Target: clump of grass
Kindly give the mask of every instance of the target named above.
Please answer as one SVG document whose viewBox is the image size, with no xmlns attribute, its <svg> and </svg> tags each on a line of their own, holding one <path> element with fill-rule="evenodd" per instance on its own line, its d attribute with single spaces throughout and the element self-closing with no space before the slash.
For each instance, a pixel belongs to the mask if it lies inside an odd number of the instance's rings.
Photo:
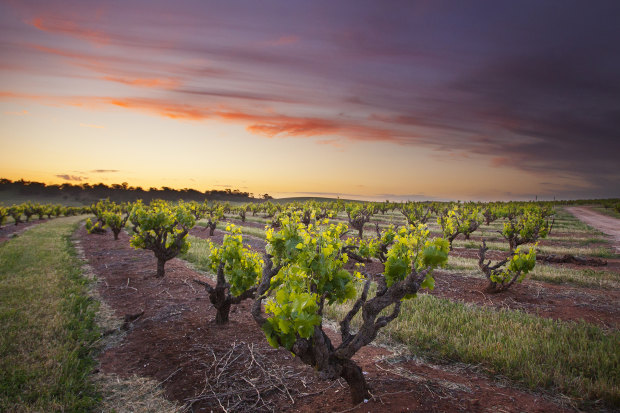
<svg viewBox="0 0 620 413">
<path fill-rule="evenodd" d="M 561 255 L 568 254 L 578 256 L 587 256 L 603 258 L 615 258 L 618 254 L 613 253 L 609 248 L 601 247 L 571 247 L 539 245 L 537 248 L 537 252 L 540 254 L 548 254 Z"/>
<path fill-rule="evenodd" d="M 541 240 L 541 244 L 537 248 L 538 253 L 543 254 L 552 254 L 561 255 L 566 254 L 604 258 L 618 258 L 619 254 L 615 254 L 609 247 L 603 246 L 587 246 L 599 243 L 600 238 L 588 238 L 584 241 L 574 240 L 564 240 L 562 241 L 570 246 L 560 245 L 545 245 L 546 240 Z M 481 243 L 475 241 L 455 240 L 453 243 L 454 247 L 473 249 L 479 249 Z M 501 251 L 505 252 L 509 251 L 509 247 L 506 242 L 498 241 L 491 241 L 487 240 L 487 246 L 490 250 Z M 609 245 L 607 240 L 602 239 L 602 243 Z"/>
<path fill-rule="evenodd" d="M 620 274 L 613 271 L 603 270 L 596 270 L 585 268 L 580 270 L 571 268 L 559 267 L 552 265 L 544 265 L 538 264 L 530 275 L 531 279 L 560 284 L 569 283 L 585 287 L 595 287 L 604 288 L 609 287 L 616 288 L 620 288 Z"/>
<path fill-rule="evenodd" d="M 241 229 L 243 235 L 248 235 L 263 239 L 266 239 L 266 233 L 264 229 L 259 228 L 242 226 Z"/>
<path fill-rule="evenodd" d="M 601 288 L 605 287 L 620 288 L 620 276 L 617 272 L 606 270 L 595 270 L 587 268 L 579 269 L 569 268 L 551 264 L 547 265 L 538 262 L 534 269 L 527 277 L 530 279 L 558 284 L 570 283 L 579 286 Z M 445 269 L 455 271 L 461 272 L 468 276 L 478 278 L 484 278 L 478 267 L 478 262 L 476 258 L 466 258 L 450 255 L 448 259 L 448 263 Z"/>
<path fill-rule="evenodd" d="M 241 228 L 242 234 L 252 236 L 263 239 L 266 239 L 266 234 L 264 229 L 253 227 L 248 226 L 244 226 L 240 224 L 235 224 L 237 227 Z M 226 224 L 221 221 L 218 225 L 218 229 L 225 231 Z M 202 227 L 206 227 L 206 223 L 199 221 L 197 225 Z"/>
<path fill-rule="evenodd" d="M 199 269 L 205 271 L 209 271 L 208 259 L 210 252 L 209 241 L 207 240 L 192 236 L 189 236 L 189 240 L 191 245 L 187 253 L 183 254 L 180 258 L 181 258 L 193 264 Z"/>
<path fill-rule="evenodd" d="M 165 398 L 165 392 L 159 382 L 144 377 L 134 376 L 127 378 L 122 378 L 115 374 L 98 374 L 95 379 L 96 383 L 102 394 L 101 410 L 108 412 L 118 412 L 127 411 L 130 406 L 132 412 L 143 412 L 174 413 L 186 411 L 183 407 Z"/>
<path fill-rule="evenodd" d="M 480 274 L 480 278 L 484 277 L 483 276 L 478 267 L 478 263 L 477 259 L 465 258 L 453 255 L 448 255 L 448 263 L 445 268 L 447 270 L 460 271 L 464 271 L 471 272 L 471 275 Z"/>
<path fill-rule="evenodd" d="M 475 242 L 471 241 L 467 241 L 463 243 L 463 247 L 465 248 L 472 249 L 479 249 L 480 247 L 480 245 Z"/>
<path fill-rule="evenodd" d="M 620 378 L 618 367 L 620 363 L 620 331 L 606 332 L 596 326 L 585 323 L 560 322 L 531 315 L 519 311 L 499 310 L 475 306 L 438 298 L 422 293 L 417 298 L 404 302 L 400 316 L 383 329 L 383 339 L 404 343 L 412 353 L 443 361 L 458 361 L 481 365 L 491 373 L 504 375 L 533 388 L 555 389 L 579 401 L 586 399 L 590 401 L 603 400 L 608 406 L 620 407 Z M 326 316 L 332 319 L 341 320 L 352 304 L 331 306 L 326 309 Z M 359 314 L 352 324 L 360 326 Z"/>
<path fill-rule="evenodd" d="M 608 216 L 620 219 L 620 212 L 618 212 L 612 208 L 607 208 L 600 206 L 596 206 L 591 208 L 595 211 Z"/>
<path fill-rule="evenodd" d="M 271 223 L 272 219 L 267 218 L 259 216 L 252 216 L 250 212 L 246 214 L 246 222 L 250 222 L 262 224 L 267 225 Z M 233 218 L 236 220 L 240 220 L 239 216 L 230 214 L 226 217 Z"/>
<path fill-rule="evenodd" d="M 98 396 L 94 386 L 88 379 L 94 364 L 92 343 L 99 338 L 99 332 L 95 322 L 96 302 L 88 297 L 88 280 L 82 276 L 81 264 L 70 241 L 70 237 L 82 217 L 60 218 L 34 227 L 17 238 L 0 245 L 0 342 L 0 411 L 84 411 L 93 409 L 98 404 Z"/>
</svg>

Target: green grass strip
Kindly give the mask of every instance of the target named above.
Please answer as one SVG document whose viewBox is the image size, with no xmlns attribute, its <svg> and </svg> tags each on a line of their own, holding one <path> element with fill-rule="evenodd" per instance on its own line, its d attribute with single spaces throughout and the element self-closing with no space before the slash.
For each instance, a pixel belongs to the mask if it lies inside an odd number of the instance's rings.
<svg viewBox="0 0 620 413">
<path fill-rule="evenodd" d="M 618 212 L 612 208 L 607 208 L 600 206 L 595 206 L 591 208 L 591 209 L 596 212 L 615 218 L 620 219 L 620 212 Z"/>
<path fill-rule="evenodd" d="M 557 284 L 571 284 L 577 286 L 593 288 L 620 288 L 620 274 L 614 271 L 598 267 L 604 269 L 578 268 L 569 268 L 551 264 L 548 265 L 538 262 L 533 271 L 526 276 L 525 283 L 529 279 Z M 478 266 L 478 259 L 474 258 L 466 258 L 450 255 L 448 259 L 448 264 L 445 270 L 452 270 L 461 272 L 465 272 L 465 275 L 478 278 L 485 278 Z"/>
<path fill-rule="evenodd" d="M 82 277 L 81 264 L 69 239 L 82 217 L 56 219 L 29 229 L 18 237 L 0 245 L 0 342 L 0 411 L 91 411 L 99 400 L 95 389 L 88 379 L 94 364 L 92 343 L 100 336 L 94 318 L 97 307 L 96 302 L 89 298 L 87 293 L 89 281 Z"/>
<path fill-rule="evenodd" d="M 437 360 L 458 361 L 481 365 L 494 374 L 500 374 L 516 380 L 532 388 L 545 388 L 560 391 L 585 405 L 602 399 L 606 405 L 620 407 L 620 332 L 606 332 L 596 326 L 585 323 L 560 322 L 531 315 L 518 311 L 498 310 L 441 299 L 421 293 L 417 298 L 404 302 L 400 316 L 383 330 L 384 336 L 407 345 L 413 354 L 423 354 Z M 327 309 L 326 316 L 340 321 L 348 309 L 344 306 L 333 306 Z M 359 319 L 354 321 L 359 325 Z"/>
</svg>

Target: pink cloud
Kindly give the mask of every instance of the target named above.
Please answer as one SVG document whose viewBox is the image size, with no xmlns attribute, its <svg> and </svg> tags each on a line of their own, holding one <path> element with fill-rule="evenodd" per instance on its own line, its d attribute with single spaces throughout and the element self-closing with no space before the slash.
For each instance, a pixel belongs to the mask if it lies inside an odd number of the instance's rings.
<svg viewBox="0 0 620 413">
<path fill-rule="evenodd" d="M 79 182 L 89 178 L 80 176 L 65 174 L 56 174 L 58 175 L 54 175 L 57 177 L 67 181 L 75 181 Z"/>
<path fill-rule="evenodd" d="M 74 21 L 54 15 L 49 15 L 45 16 L 38 16 L 26 22 L 28 24 L 44 32 L 61 34 L 98 44 L 107 44 L 110 42 L 110 38 L 104 33 L 84 26 Z"/>
<path fill-rule="evenodd" d="M 299 42 L 300 40 L 299 36 L 293 35 L 284 35 L 286 36 L 282 36 L 276 40 L 267 43 L 270 45 L 275 46 L 280 46 L 294 44 Z"/>
<path fill-rule="evenodd" d="M 95 110 L 110 106 L 141 112 L 172 119 L 201 121 L 212 118 L 244 124 L 248 132 L 270 138 L 277 137 L 310 137 L 332 135 L 337 135 L 348 139 L 366 141 L 386 141 L 394 143 L 405 143 L 394 131 L 366 125 L 350 120 L 297 116 L 292 116 L 276 113 L 251 113 L 236 109 L 224 111 L 205 106 L 196 105 L 188 103 L 177 103 L 172 100 L 149 98 L 119 97 L 85 96 L 44 96 L 6 92 L 0 92 L 0 99 L 18 99 L 31 100 L 52 105 L 62 104 Z"/>
<path fill-rule="evenodd" d="M 163 76 L 158 77 L 140 76 L 136 75 L 125 69 L 118 69 L 119 66 L 135 65 L 142 63 L 130 58 L 122 57 L 104 56 L 80 52 L 64 49 L 52 48 L 35 44 L 28 44 L 27 46 L 36 50 L 46 53 L 66 58 L 70 63 L 78 67 L 102 74 L 97 78 L 107 81 L 114 82 L 136 87 L 144 88 L 167 89 L 174 89 L 180 86 L 182 82 L 176 78 Z"/>
<path fill-rule="evenodd" d="M 29 114 L 30 113 L 26 110 L 21 110 L 23 111 L 6 111 L 3 113 L 7 115 L 18 116 L 24 116 Z"/>
</svg>

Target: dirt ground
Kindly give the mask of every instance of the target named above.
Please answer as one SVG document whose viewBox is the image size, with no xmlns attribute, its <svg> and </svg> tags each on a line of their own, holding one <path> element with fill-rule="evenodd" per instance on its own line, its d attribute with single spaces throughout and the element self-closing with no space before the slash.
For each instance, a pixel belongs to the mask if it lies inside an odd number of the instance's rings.
<svg viewBox="0 0 620 413">
<path fill-rule="evenodd" d="M 620 253 L 620 220 L 615 218 L 598 213 L 586 207 L 567 207 L 566 210 L 582 221 L 594 228 L 608 235 L 612 239 L 616 253 Z"/>
<path fill-rule="evenodd" d="M 103 299 L 118 316 L 127 320 L 123 325 L 124 337 L 120 343 L 100 355 L 101 371 L 127 377 L 135 375 L 156 379 L 165 390 L 166 397 L 179 403 L 194 412 L 224 411 L 351 412 L 475 412 L 490 411 L 513 412 L 547 412 L 574 411 L 547 395 L 531 392 L 485 377 L 470 366 L 453 364 L 445 366 L 432 365 L 397 352 L 374 346 L 366 346 L 353 359 L 362 366 L 374 398 L 358 406 L 352 406 L 346 384 L 342 381 L 324 381 L 312 370 L 285 350 L 269 348 L 262 332 L 252 320 L 248 310 L 250 301 L 233 308 L 228 326 L 215 326 L 215 313 L 204 290 L 193 283 L 192 279 L 208 280 L 177 258 L 166 263 L 166 276 L 162 279 L 155 278 L 156 260 L 150 251 L 133 250 L 125 233 L 120 233 L 120 240 L 114 241 L 112 235 L 88 235 L 83 227 L 76 233 L 87 259 L 98 279 L 97 289 Z"/>
<path fill-rule="evenodd" d="M 20 223 L 18 225 L 14 225 L 14 223 L 4 224 L 0 229 L 0 243 L 1 243 L 15 236 L 17 236 L 22 232 L 35 225 L 49 221 L 46 219 L 41 220 L 37 219 L 32 219 L 28 222 Z"/>
</svg>

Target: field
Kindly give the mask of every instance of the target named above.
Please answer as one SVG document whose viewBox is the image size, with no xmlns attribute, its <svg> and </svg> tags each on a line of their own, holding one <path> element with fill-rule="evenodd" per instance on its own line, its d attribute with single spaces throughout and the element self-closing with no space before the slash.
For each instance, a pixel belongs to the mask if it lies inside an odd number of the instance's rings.
<svg viewBox="0 0 620 413">
<path fill-rule="evenodd" d="M 250 315 L 251 299 L 232 307 L 228 324 L 215 325 L 215 310 L 204 287 L 193 280 L 214 285 L 214 276 L 209 266 L 210 241 L 219 246 L 231 232 L 230 223 L 240 227 L 244 244 L 262 255 L 267 244 L 265 228 L 274 220 L 264 212 L 248 213 L 244 222 L 235 212 L 227 212 L 210 237 L 206 219 L 199 220 L 189 233 L 190 250 L 167 262 L 165 278 L 154 277 L 157 263 L 152 252 L 130 247 L 131 229 L 126 228 L 115 241 L 110 230 L 101 235 L 88 233 L 83 222 L 89 215 L 56 218 L 17 225 L 5 224 L 0 231 L 0 323 L 3 332 L 0 343 L 0 411 L 102 410 L 107 411 L 404 411 L 610 411 L 620 408 L 620 258 L 618 241 L 602 232 L 618 231 L 618 221 L 609 221 L 614 228 L 593 228 L 579 219 L 580 208 L 556 206 L 552 232 L 538 242 L 538 263 L 524 281 L 497 295 L 486 291 L 487 280 L 478 268 L 478 251 L 484 237 L 489 250 L 486 256 L 496 261 L 508 255 L 508 246 L 501 235 L 504 220 L 483 224 L 467 239 L 457 236 L 445 267 L 434 272 L 435 288 L 403 303 L 399 317 L 382 329 L 372 345 L 364 346 L 352 359 L 362 368 L 373 397 L 360 405 L 352 404 L 345 380 L 327 380 L 284 348 L 273 349 Z M 368 241 L 392 224 L 403 227 L 406 222 L 399 210 L 374 214 L 363 230 Z M 323 323 L 331 342 L 340 343 L 337 323 L 349 312 L 353 301 L 325 306 Z M 540 258 L 567 254 L 592 260 L 587 262 L 551 263 Z M 384 264 L 375 260 L 364 268 L 369 277 L 385 272 Z M 442 231 L 434 215 L 428 222 L 432 237 L 440 237 Z M 341 211 L 330 221 L 347 223 L 347 214 Z M 359 314 L 350 322 L 354 330 L 362 325 Z M 371 284 L 370 297 L 376 294 L 377 283 Z M 352 260 L 344 268 L 355 270 Z"/>
</svg>

